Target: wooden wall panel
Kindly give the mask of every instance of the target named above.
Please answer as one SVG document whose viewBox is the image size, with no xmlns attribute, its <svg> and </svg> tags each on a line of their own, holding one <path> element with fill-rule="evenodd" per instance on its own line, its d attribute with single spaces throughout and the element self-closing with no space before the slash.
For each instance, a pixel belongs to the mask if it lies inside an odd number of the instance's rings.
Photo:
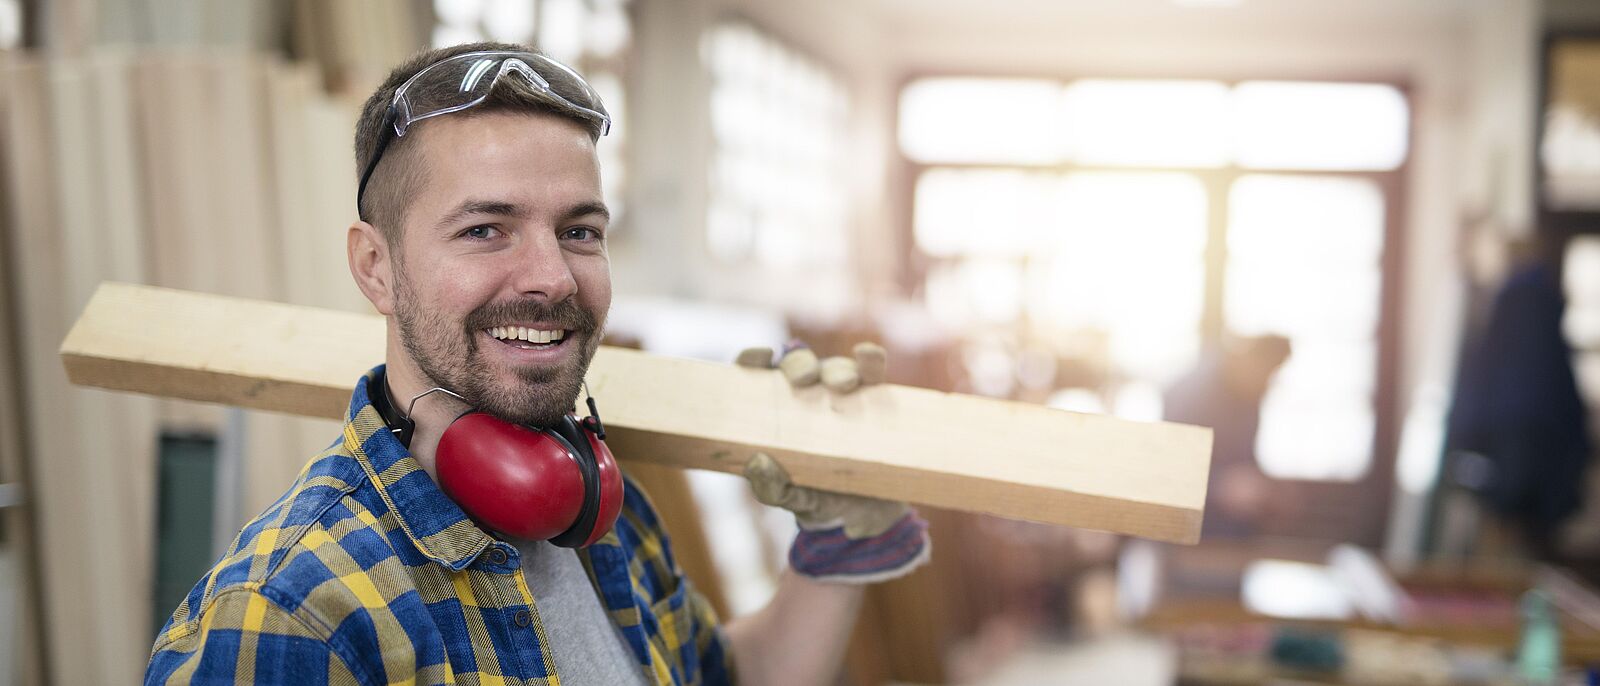
<svg viewBox="0 0 1600 686">
<path fill-rule="evenodd" d="M 136 280 L 144 277 L 138 246 L 139 212 L 129 204 L 137 197 L 112 179 L 138 178 L 128 163 L 135 156 L 125 133 L 126 92 L 115 75 L 125 71 L 125 62 L 111 55 L 85 61 L 65 61 L 47 65 L 26 59 L 13 63 L 6 131 L 14 150 L 8 175 L 13 181 L 12 226 L 26 227 L 12 235 L 17 307 L 23 321 L 20 357 L 26 393 L 26 438 L 39 536 L 43 601 L 48 617 L 51 672 L 58 683 L 109 683 L 142 669 L 149 637 L 152 509 L 153 404 L 144 400 L 71 388 L 55 362 L 51 338 L 68 326 L 71 312 L 83 304 L 94 284 L 113 275 Z"/>
<path fill-rule="evenodd" d="M 0 534 L 11 554 L 19 556 L 15 589 L 21 594 L 17 601 L 18 614 L 0 620 L 11 624 L 9 634 L 16 640 L 4 648 L 16 661 L 0 668 L 10 670 L 3 678 L 14 678 L 19 685 L 30 686 L 46 683 L 48 677 L 44 656 L 46 633 L 39 573 L 39 553 L 35 532 L 38 507 L 26 451 L 26 397 L 19 344 L 24 324 L 13 303 L 19 278 L 12 262 L 19 228 L 14 212 L 3 209 L 17 207 L 16 193 L 24 184 L 12 175 L 26 172 L 16 158 L 18 145 L 0 134 L 0 481 L 22 488 L 22 501 L 10 508 L 0 509 Z M 0 68 L 0 133 L 9 131 L 10 111 L 21 88 L 12 84 L 19 76 L 16 70 Z"/>
<path fill-rule="evenodd" d="M 122 683 L 141 671 L 153 638 L 150 624 L 173 609 L 150 607 L 154 549 L 154 454 L 158 430 L 237 431 L 224 437 L 243 446 L 242 482 L 222 525 L 232 531 L 282 493 L 307 459 L 337 437 L 338 422 L 252 412 L 230 425 L 223 410 L 203 403 L 147 399 L 67 386 L 56 348 L 93 286 L 106 279 L 170 285 L 367 312 L 344 263 L 344 231 L 353 216 L 354 172 L 349 150 L 358 100 L 328 97 L 314 68 L 228 48 L 94 52 L 84 57 L 41 59 L 22 55 L 1 65 L 0 122 L 5 168 L 6 296 L 14 308 L 18 384 L 3 389 L 22 415 L 14 439 L 30 467 L 38 535 L 41 621 L 29 624 L 49 633 L 50 654 L 37 664 L 54 669 L 55 683 Z"/>
</svg>

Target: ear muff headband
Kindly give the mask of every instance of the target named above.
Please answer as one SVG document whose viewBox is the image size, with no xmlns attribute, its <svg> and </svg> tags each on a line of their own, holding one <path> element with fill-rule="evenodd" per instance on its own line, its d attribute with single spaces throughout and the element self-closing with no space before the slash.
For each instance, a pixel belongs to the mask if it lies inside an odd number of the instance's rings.
<svg viewBox="0 0 1600 686">
<path fill-rule="evenodd" d="M 396 437 L 403 446 L 409 449 L 409 442 L 415 427 L 415 423 L 399 414 L 390 400 L 386 380 L 386 369 L 377 372 L 369 385 L 368 392 L 370 402 L 383 420 L 388 428 Z"/>
</svg>

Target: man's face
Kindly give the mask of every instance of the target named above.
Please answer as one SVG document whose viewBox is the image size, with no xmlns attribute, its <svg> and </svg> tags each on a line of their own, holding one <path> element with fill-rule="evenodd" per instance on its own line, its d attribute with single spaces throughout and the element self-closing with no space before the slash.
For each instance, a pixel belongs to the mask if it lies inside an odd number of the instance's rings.
<svg viewBox="0 0 1600 686">
<path fill-rule="evenodd" d="M 431 382 L 460 394 L 475 408 L 517 422 L 547 426 L 572 409 L 586 369 L 599 343 L 611 296 L 608 259 L 604 239 L 608 224 L 593 141 L 577 123 L 550 115 L 496 112 L 469 116 L 443 116 L 422 124 L 413 159 L 426 166 L 426 180 L 411 199 L 394 259 L 395 313 L 405 350 Z"/>
</svg>

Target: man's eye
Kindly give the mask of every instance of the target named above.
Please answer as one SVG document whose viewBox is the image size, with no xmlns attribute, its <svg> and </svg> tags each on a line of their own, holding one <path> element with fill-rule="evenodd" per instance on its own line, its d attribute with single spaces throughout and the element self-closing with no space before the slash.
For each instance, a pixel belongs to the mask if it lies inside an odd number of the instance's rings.
<svg viewBox="0 0 1600 686">
<path fill-rule="evenodd" d="M 567 238 L 575 240 L 586 241 L 596 240 L 601 237 L 600 233 L 595 229 L 588 227 L 577 227 L 566 230 L 565 234 Z"/>
<path fill-rule="evenodd" d="M 460 236 L 477 240 L 484 240 L 492 237 L 497 230 L 496 228 L 490 225 L 478 225 L 470 228 L 462 232 Z"/>
</svg>

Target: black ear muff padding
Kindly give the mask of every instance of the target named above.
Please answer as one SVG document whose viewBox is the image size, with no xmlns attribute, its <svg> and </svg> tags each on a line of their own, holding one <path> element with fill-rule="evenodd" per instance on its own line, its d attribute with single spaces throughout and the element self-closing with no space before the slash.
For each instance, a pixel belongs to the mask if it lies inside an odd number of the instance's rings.
<svg viewBox="0 0 1600 686">
<path fill-rule="evenodd" d="M 563 547 L 574 548 L 580 546 L 588 539 L 598 517 L 600 506 L 601 487 L 598 462 L 582 429 L 571 415 L 564 415 L 558 423 L 547 432 L 559 440 L 576 457 L 585 487 L 583 506 L 576 520 L 569 528 L 550 540 L 552 544 Z"/>
<path fill-rule="evenodd" d="M 386 369 L 377 372 L 368 385 L 368 394 L 370 402 L 383 420 L 387 428 L 399 441 L 403 446 L 409 449 L 409 443 L 411 436 L 415 429 L 415 423 L 402 417 L 393 405 L 389 397 L 386 379 Z"/>
</svg>

